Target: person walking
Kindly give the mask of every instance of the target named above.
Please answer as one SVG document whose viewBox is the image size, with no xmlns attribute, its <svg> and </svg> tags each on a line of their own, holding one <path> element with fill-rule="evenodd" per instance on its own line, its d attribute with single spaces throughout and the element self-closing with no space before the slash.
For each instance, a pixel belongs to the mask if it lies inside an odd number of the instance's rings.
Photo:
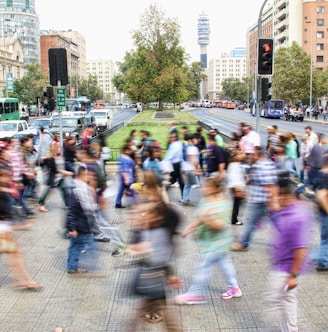
<svg viewBox="0 0 328 332">
<path fill-rule="evenodd" d="M 281 331 L 295 332 L 299 331 L 297 313 L 297 291 L 299 283 L 298 276 L 307 270 L 307 265 L 310 261 L 308 255 L 311 242 L 310 238 L 314 223 L 314 216 L 310 207 L 303 201 L 297 199 L 294 193 L 294 187 L 289 178 L 289 173 L 287 172 L 279 175 L 278 184 L 278 210 L 272 211 L 270 216 L 272 228 L 271 237 L 272 241 L 271 250 L 271 270 L 269 276 L 269 291 L 267 297 L 267 307 L 274 327 L 279 322 Z"/>
<path fill-rule="evenodd" d="M 198 207 L 194 214 L 196 219 L 180 234 L 184 237 L 194 232 L 199 243 L 201 255 L 194 274 L 191 284 L 186 293 L 175 296 L 174 301 L 178 305 L 191 304 L 202 304 L 206 302 L 205 292 L 205 288 L 209 279 L 212 268 L 217 264 L 223 273 L 229 288 L 227 291 L 221 294 L 221 298 L 225 300 L 242 296 L 242 292 L 239 287 L 234 266 L 230 256 L 230 246 L 232 237 L 231 232 L 229 227 L 231 215 L 231 206 L 230 201 L 224 196 L 222 182 L 216 178 L 208 178 L 202 183 L 201 190 L 202 197 Z"/>
<path fill-rule="evenodd" d="M 268 212 L 268 208 L 275 210 L 277 206 L 277 199 L 276 195 L 277 191 L 277 169 L 275 163 L 268 159 L 264 154 L 262 148 L 256 147 L 253 159 L 253 164 L 250 171 L 248 182 L 248 186 L 246 212 L 245 220 L 246 222 L 246 228 L 241 238 L 240 242 L 237 242 L 232 245 L 232 251 L 243 251 L 248 250 L 251 240 L 251 238 L 258 222 L 261 218 L 266 216 Z"/>
<path fill-rule="evenodd" d="M 67 272 L 70 274 L 79 274 L 88 272 L 88 270 L 79 266 L 80 253 L 87 248 L 87 252 L 91 257 L 90 261 L 93 261 L 92 265 L 95 266 L 97 255 L 97 248 L 94 241 L 93 235 L 95 227 L 95 211 L 96 195 L 94 189 L 88 185 L 89 180 L 87 168 L 84 166 L 79 166 L 74 182 L 74 186 L 70 192 L 69 208 L 67 211 L 67 218 L 66 225 L 68 233 L 70 237 L 70 243 L 68 251 L 67 266 Z"/>
<path fill-rule="evenodd" d="M 120 180 L 119 189 L 116 198 L 115 208 L 126 208 L 126 206 L 122 204 L 122 200 L 123 194 L 125 190 L 129 192 L 131 196 L 134 196 L 134 191 L 130 187 L 134 181 L 135 173 L 135 161 L 131 158 L 132 150 L 129 144 L 125 144 L 122 149 L 122 153 L 119 159 L 119 182 Z"/>
</svg>

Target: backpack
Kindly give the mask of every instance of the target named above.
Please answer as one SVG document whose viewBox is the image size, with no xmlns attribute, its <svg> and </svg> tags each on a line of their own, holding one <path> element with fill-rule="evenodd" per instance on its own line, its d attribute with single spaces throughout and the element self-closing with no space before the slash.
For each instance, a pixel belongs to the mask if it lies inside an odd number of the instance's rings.
<svg viewBox="0 0 328 332">
<path fill-rule="evenodd" d="M 183 143 L 183 152 L 182 150 L 183 156 L 183 161 L 188 161 L 187 148 L 193 145 L 190 143 Z"/>
</svg>

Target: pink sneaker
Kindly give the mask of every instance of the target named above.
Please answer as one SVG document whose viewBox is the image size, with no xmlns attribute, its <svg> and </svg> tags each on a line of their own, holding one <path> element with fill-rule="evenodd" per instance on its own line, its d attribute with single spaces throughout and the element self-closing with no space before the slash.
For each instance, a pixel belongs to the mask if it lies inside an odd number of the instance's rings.
<svg viewBox="0 0 328 332">
<path fill-rule="evenodd" d="M 182 294 L 174 297 L 174 301 L 175 303 L 180 305 L 187 304 L 203 304 L 207 302 L 204 296 L 199 295 L 187 294 Z"/>
<path fill-rule="evenodd" d="M 227 300 L 225 299 L 237 298 L 242 296 L 242 292 L 240 288 L 238 287 L 232 287 L 228 289 L 228 291 L 222 294 L 221 293 L 221 298 Z"/>
</svg>

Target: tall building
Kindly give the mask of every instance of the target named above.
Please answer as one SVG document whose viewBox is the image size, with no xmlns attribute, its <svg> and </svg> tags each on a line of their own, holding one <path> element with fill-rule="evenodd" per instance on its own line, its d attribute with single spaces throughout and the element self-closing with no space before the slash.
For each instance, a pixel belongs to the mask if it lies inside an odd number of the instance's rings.
<svg viewBox="0 0 328 332">
<path fill-rule="evenodd" d="M 199 15 L 197 28 L 198 30 L 198 45 L 200 45 L 200 60 L 202 64 L 202 66 L 205 70 L 207 67 L 207 46 L 209 43 L 210 28 L 209 23 L 209 19 L 207 15 L 204 11 Z M 207 86 L 206 81 L 203 81 L 201 85 L 201 92 L 200 90 L 201 100 L 202 98 L 203 100 L 207 93 Z"/>
<path fill-rule="evenodd" d="M 0 0 L 1 34 L 1 39 L 18 36 L 17 37 L 21 40 L 23 48 L 23 54 L 24 64 L 36 63 L 40 63 L 40 48 L 39 25 L 39 19 L 35 11 L 35 0 Z"/>
<path fill-rule="evenodd" d="M 103 91 L 105 100 L 113 103 L 118 99 L 116 95 L 116 90 L 112 82 L 115 73 L 115 69 L 114 62 L 108 59 L 95 59 L 93 60 L 87 60 L 87 75 L 92 74 L 90 75 L 97 76 L 98 80 L 98 85 Z"/>
<path fill-rule="evenodd" d="M 210 100 L 215 100 L 226 96 L 221 96 L 222 88 L 222 83 L 224 79 L 231 78 L 241 79 L 246 77 L 246 48 L 236 48 L 229 53 L 231 54 L 223 53 L 219 58 L 214 58 L 209 61 L 209 66 L 207 71 L 208 81 L 208 95 Z"/>
</svg>

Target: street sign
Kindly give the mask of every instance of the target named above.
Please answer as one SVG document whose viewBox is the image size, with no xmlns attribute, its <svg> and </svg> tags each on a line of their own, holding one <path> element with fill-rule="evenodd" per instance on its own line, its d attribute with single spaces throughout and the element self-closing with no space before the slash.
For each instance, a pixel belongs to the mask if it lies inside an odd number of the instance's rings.
<svg viewBox="0 0 328 332">
<path fill-rule="evenodd" d="M 63 107 L 65 110 L 66 104 L 66 95 L 65 88 L 58 88 L 56 89 L 57 95 L 57 106 L 58 110 L 61 110 Z"/>
<path fill-rule="evenodd" d="M 8 72 L 6 76 L 6 88 L 7 92 L 13 92 L 14 90 L 14 85 L 13 74 L 12 72 Z"/>
</svg>

